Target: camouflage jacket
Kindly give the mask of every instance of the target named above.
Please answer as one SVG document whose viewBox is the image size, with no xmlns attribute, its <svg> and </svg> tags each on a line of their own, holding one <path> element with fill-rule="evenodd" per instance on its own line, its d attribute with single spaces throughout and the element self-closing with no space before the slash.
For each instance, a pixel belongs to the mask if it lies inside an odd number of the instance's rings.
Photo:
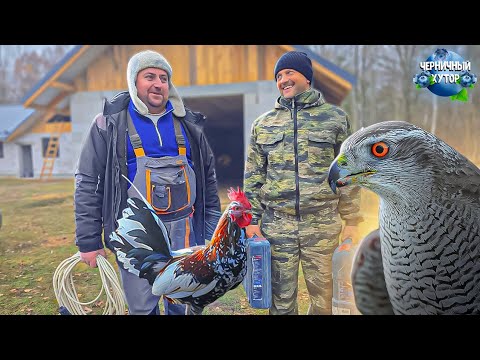
<svg viewBox="0 0 480 360">
<path fill-rule="evenodd" d="M 259 220 L 264 210 L 268 208 L 295 216 L 300 220 L 300 215 L 314 213 L 334 217 L 339 213 L 348 225 L 354 225 L 363 219 L 359 216 L 359 187 L 342 188 L 340 195 L 334 194 L 330 188 L 327 179 L 329 167 L 337 154 L 342 142 L 349 136 L 351 131 L 347 114 L 339 107 L 326 103 L 321 93 L 314 89 L 310 89 L 290 99 L 279 97 L 273 110 L 262 115 L 253 122 L 245 172 L 244 189 L 252 205 L 253 218 Z"/>
</svg>

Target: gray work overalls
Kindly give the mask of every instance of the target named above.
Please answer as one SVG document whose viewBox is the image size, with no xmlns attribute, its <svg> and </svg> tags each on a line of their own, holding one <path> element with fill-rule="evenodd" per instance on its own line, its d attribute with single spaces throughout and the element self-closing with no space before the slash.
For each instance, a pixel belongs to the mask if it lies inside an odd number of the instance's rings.
<svg viewBox="0 0 480 360">
<path fill-rule="evenodd" d="M 196 196 L 196 180 L 194 171 L 188 162 L 186 154 L 186 142 L 181 129 L 180 121 L 173 115 L 175 134 L 179 156 L 168 156 L 157 158 L 146 156 L 141 141 L 130 115 L 127 110 L 128 133 L 136 156 L 137 170 L 133 183 L 151 205 L 165 226 L 169 235 L 172 251 L 196 245 L 193 227 L 193 206 Z M 151 294 L 151 287 L 146 279 L 141 279 L 125 270 L 120 265 L 122 281 L 130 314 L 149 314 L 158 305 L 159 297 Z M 184 314 L 185 306 L 168 304 L 165 300 L 165 312 L 169 314 Z M 134 187 L 130 186 L 128 193 L 129 197 L 140 197 Z"/>
</svg>

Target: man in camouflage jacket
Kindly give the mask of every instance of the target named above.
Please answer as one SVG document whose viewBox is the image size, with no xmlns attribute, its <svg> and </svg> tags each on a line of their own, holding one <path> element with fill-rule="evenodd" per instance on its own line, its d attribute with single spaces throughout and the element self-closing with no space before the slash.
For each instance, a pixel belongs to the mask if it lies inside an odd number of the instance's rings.
<svg viewBox="0 0 480 360">
<path fill-rule="evenodd" d="M 247 229 L 247 236 L 263 236 L 270 242 L 272 251 L 272 304 L 269 314 L 298 314 L 297 296 L 299 263 L 301 262 L 311 303 L 308 314 L 332 314 L 332 255 L 339 242 L 343 219 L 346 225 L 343 234 L 343 238 L 355 236 L 356 226 L 362 219 L 359 214 L 359 187 L 352 187 L 338 195 L 332 193 L 327 181 L 328 168 L 337 154 L 342 142 L 350 135 L 350 126 L 347 114 L 339 107 L 326 103 L 321 93 L 311 87 L 313 73 L 311 61 L 305 53 L 293 51 L 285 54 L 277 61 L 274 72 L 280 95 L 274 109 L 260 116 L 253 123 L 244 180 L 244 189 L 252 205 L 253 221 Z"/>
</svg>

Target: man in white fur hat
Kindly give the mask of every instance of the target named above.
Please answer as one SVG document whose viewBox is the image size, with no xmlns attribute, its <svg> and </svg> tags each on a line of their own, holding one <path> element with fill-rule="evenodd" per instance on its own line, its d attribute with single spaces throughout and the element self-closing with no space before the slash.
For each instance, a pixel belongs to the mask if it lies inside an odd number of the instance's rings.
<svg viewBox="0 0 480 360">
<path fill-rule="evenodd" d="M 128 197 L 139 197 L 135 190 L 121 175 L 125 175 L 151 204 L 167 228 L 174 250 L 205 243 L 205 239 L 210 239 L 221 214 L 216 181 L 214 156 L 202 130 L 205 116 L 186 109 L 172 81 L 172 67 L 160 53 L 148 50 L 137 53 L 130 58 L 127 69 L 128 91 L 122 92 L 104 104 L 103 111 L 95 117 L 83 146 L 76 170 L 75 199 L 76 242 L 83 261 L 92 267 L 96 267 L 96 255 L 106 256 L 104 245 L 113 251 L 108 237 L 117 227 L 117 219 L 121 218 Z M 159 313 L 159 297 L 153 295 L 147 280 L 136 276 L 119 266 L 124 291 L 130 314 L 146 315 Z M 175 305 L 165 302 L 165 314 L 185 314 L 184 305 Z M 102 240 L 102 227 L 104 232 L 104 244 Z"/>
</svg>

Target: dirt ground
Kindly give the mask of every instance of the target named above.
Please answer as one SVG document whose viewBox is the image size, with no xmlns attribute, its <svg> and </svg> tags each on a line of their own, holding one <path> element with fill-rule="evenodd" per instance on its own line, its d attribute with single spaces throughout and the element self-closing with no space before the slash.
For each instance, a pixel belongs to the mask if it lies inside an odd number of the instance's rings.
<svg viewBox="0 0 480 360">
<path fill-rule="evenodd" d="M 56 268 L 62 261 L 76 253 L 77 249 L 74 244 L 73 179 L 66 179 L 43 182 L 36 180 L 29 180 L 6 178 L 0 178 L 0 208 L 2 212 L 3 222 L 0 232 L 0 315 L 10 315 L 14 314 L 33 315 L 39 314 L 48 315 L 58 314 L 58 306 L 53 289 L 52 278 Z M 268 309 L 253 309 L 248 303 L 243 287 L 239 286 L 205 309 L 205 315 L 267 315 Z M 101 288 L 98 270 L 89 268 L 83 264 L 78 264 L 75 269 L 75 284 L 78 288 L 79 298 L 85 302 L 95 298 Z M 366 220 L 359 228 L 360 237 L 377 227 L 377 216 L 378 200 L 371 194 L 362 195 L 362 210 Z M 300 314 L 306 314 L 309 304 L 309 299 L 303 276 L 300 271 L 298 298 Z M 103 294 L 98 301 L 87 307 L 88 313 L 101 314 L 106 298 Z M 228 202 L 226 188 L 221 187 L 219 191 L 223 209 Z M 114 255 L 110 254 L 109 261 L 115 267 Z"/>
</svg>

